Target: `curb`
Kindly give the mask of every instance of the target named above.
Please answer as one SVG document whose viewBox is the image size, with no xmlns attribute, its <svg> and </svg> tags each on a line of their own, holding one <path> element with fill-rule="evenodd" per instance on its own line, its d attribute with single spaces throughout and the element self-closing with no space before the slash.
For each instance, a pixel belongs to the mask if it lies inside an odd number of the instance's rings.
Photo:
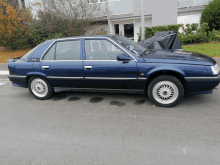
<svg viewBox="0 0 220 165">
<path fill-rule="evenodd" d="M 9 71 L 0 70 L 0 75 L 9 75 Z"/>
</svg>

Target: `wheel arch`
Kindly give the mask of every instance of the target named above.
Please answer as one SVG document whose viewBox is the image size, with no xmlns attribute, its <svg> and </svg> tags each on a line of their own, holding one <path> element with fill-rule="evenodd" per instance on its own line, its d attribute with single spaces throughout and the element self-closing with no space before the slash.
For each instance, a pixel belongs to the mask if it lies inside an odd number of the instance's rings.
<svg viewBox="0 0 220 165">
<path fill-rule="evenodd" d="M 31 77 L 35 76 L 44 78 L 49 82 L 51 86 L 52 86 L 48 79 L 46 79 L 47 76 L 45 74 L 38 72 L 29 72 L 28 74 L 27 72 L 27 77 L 25 79 L 27 88 L 28 86 L 28 82 Z"/>
<path fill-rule="evenodd" d="M 177 71 L 173 70 L 156 70 L 158 71 L 152 72 L 152 73 L 148 75 L 148 80 L 147 78 L 145 90 L 146 92 L 148 89 L 149 83 L 154 79 L 157 77 L 158 77 L 162 75 L 174 76 L 175 77 L 182 83 L 184 90 L 184 94 L 186 94 L 188 90 L 187 83 L 184 77 L 185 73 L 184 75 L 181 73 Z"/>
</svg>

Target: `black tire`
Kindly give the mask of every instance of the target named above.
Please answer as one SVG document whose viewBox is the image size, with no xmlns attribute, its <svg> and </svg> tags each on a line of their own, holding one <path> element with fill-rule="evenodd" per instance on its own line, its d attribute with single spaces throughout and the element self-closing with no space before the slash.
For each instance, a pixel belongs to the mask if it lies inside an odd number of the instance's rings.
<svg viewBox="0 0 220 165">
<path fill-rule="evenodd" d="M 149 99 L 154 105 L 162 107 L 172 107 L 176 105 L 183 99 L 184 93 L 184 89 L 182 84 L 176 77 L 163 75 L 158 77 L 157 77 L 151 81 L 148 87 L 148 91 L 147 91 Z M 164 85 L 162 81 L 171 82 L 170 84 L 165 83 Z M 161 84 L 161 87 L 159 83 L 163 84 L 162 86 Z M 160 88 L 158 88 L 156 87 L 160 86 Z M 174 84 L 175 86 L 172 85 Z M 166 97 L 164 98 L 161 97 Z M 157 100 L 162 100 L 160 101 Z M 169 98 L 166 98 L 167 97 Z M 163 102 L 165 103 L 162 103 Z"/>
<path fill-rule="evenodd" d="M 42 77 L 34 76 L 30 78 L 28 82 L 28 87 L 31 94 L 36 98 L 40 100 L 43 100 L 48 99 L 54 94 L 54 90 L 51 85 L 48 81 L 48 80 Z M 45 91 L 44 95 L 40 96 L 35 93 L 37 93 L 34 89 L 33 90 L 31 86 L 33 81 L 38 81 L 43 84 L 43 86 L 47 88 L 49 90 L 45 90 Z"/>
</svg>

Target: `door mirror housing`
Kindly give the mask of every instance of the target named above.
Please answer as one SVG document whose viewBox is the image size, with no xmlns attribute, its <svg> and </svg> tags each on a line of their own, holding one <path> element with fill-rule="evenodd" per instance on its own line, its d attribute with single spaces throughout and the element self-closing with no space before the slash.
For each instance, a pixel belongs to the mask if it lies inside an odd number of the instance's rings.
<svg viewBox="0 0 220 165">
<path fill-rule="evenodd" d="M 123 55 L 118 55 L 117 57 L 117 61 L 129 61 L 133 59 L 129 56 L 122 54 Z"/>
</svg>

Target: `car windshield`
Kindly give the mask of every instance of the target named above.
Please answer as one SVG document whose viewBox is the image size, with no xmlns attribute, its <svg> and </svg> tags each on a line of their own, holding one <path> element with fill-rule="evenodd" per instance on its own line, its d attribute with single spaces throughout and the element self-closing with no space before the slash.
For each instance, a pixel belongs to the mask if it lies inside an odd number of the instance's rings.
<svg viewBox="0 0 220 165">
<path fill-rule="evenodd" d="M 37 45 L 36 47 L 32 49 L 19 59 L 23 60 L 27 60 L 29 56 L 33 54 L 41 44 Z"/>
<path fill-rule="evenodd" d="M 113 36 L 112 39 L 113 39 L 120 44 L 125 47 L 133 53 L 134 55 L 139 57 L 146 49 L 147 48 L 145 48 L 139 44 L 123 36 Z"/>
</svg>

